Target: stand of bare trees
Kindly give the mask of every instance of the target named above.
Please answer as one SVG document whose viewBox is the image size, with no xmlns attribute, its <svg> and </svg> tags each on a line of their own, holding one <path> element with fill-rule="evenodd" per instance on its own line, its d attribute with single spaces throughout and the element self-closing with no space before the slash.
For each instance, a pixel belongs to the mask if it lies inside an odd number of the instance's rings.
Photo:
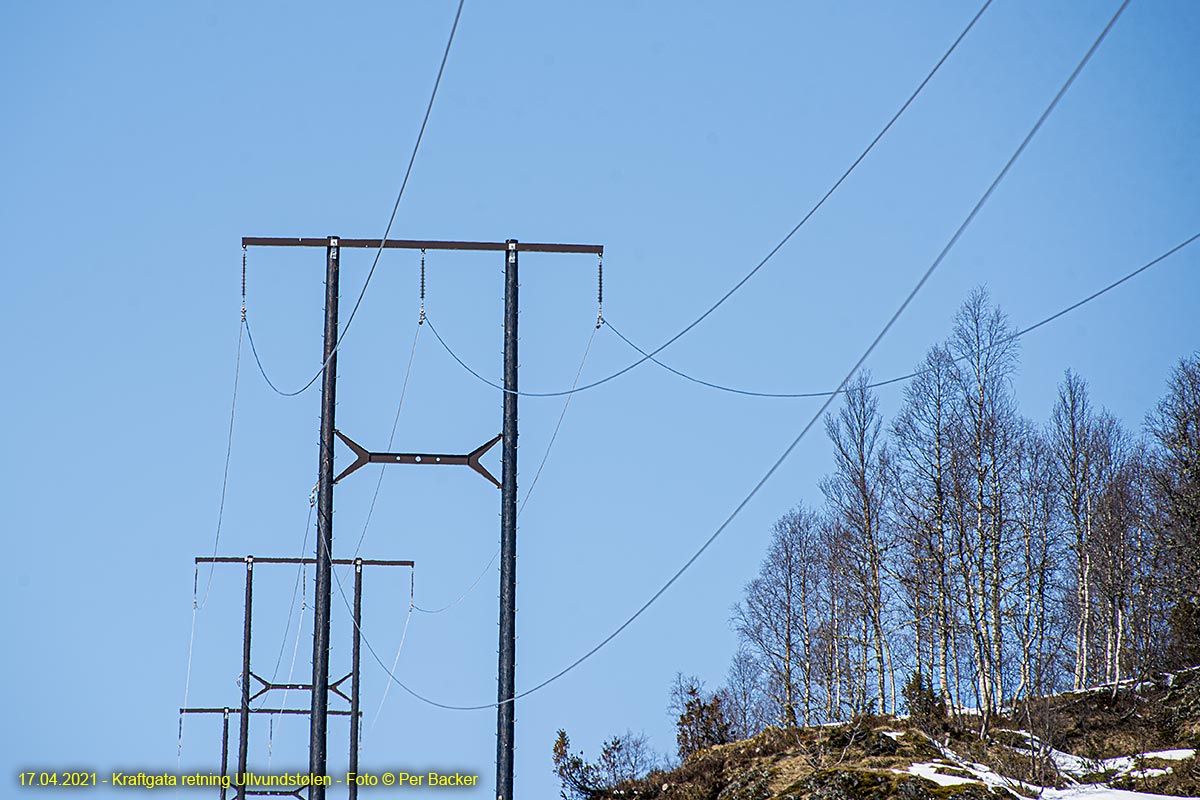
<svg viewBox="0 0 1200 800">
<path fill-rule="evenodd" d="M 981 289 L 963 303 L 947 342 L 930 348 L 890 425 L 885 423 L 866 374 L 847 385 L 839 409 L 825 420 L 835 466 L 820 485 L 825 504 L 819 510 L 798 506 L 777 521 L 763 565 L 732 614 L 741 645 L 722 697 L 740 736 L 767 724 L 809 724 L 898 709 L 898 687 L 920 674 L 950 709 L 975 708 L 986 731 L 996 713 L 1016 700 L 1200 662 L 1200 353 L 1182 360 L 1141 436 L 1093 404 L 1085 379 L 1067 370 L 1045 426 L 1021 416 L 1011 385 L 1019 361 L 1014 330 Z"/>
</svg>

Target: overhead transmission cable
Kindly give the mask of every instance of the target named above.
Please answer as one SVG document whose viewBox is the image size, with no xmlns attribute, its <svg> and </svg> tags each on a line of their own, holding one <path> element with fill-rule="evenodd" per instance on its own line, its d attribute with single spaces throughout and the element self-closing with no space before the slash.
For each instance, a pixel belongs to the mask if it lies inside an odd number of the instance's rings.
<svg viewBox="0 0 1200 800">
<path fill-rule="evenodd" d="M 187 707 L 190 690 L 190 679 L 193 660 L 194 645 L 198 606 L 198 579 L 199 567 L 197 564 L 194 571 L 193 602 L 190 634 L 189 640 L 184 693 L 181 709 Z M 177 769 L 181 769 L 183 739 L 184 715 L 182 709 L 179 714 L 177 756 Z"/>
<path fill-rule="evenodd" d="M 299 389 L 291 392 L 280 390 L 267 374 L 254 342 L 247 314 L 246 299 L 246 248 L 243 246 L 242 273 L 242 300 L 232 405 L 217 526 L 214 541 L 214 558 L 217 553 L 227 491 L 240 368 L 240 361 L 243 330 L 250 345 L 258 370 L 270 388 L 281 396 L 296 396 L 310 388 L 322 374 L 330 361 L 338 351 L 364 298 L 385 246 L 414 166 L 441 82 L 464 6 L 466 0 L 460 0 L 456 12 L 422 122 L 399 190 L 384 233 L 363 286 L 329 356 L 310 380 Z M 198 604 L 195 595 L 193 600 L 192 631 L 189 642 L 188 665 L 184 694 L 184 707 L 190 688 L 190 676 L 195 627 L 196 612 L 206 604 L 216 563 L 210 569 L 204 600 Z M 182 713 L 179 728 L 179 757 L 181 761 L 183 727 Z M 195 583 L 194 590 L 198 589 L 198 569 Z"/>
<path fill-rule="evenodd" d="M 228 482 L 240 368 L 241 345 L 243 330 L 251 346 L 252 353 L 260 373 L 272 390 L 284 396 L 296 396 L 311 387 L 337 352 L 359 308 L 380 259 L 410 177 L 433 107 L 466 0 L 460 0 L 417 137 L 385 231 L 362 289 L 343 328 L 330 354 L 313 377 L 303 387 L 293 392 L 282 391 L 269 379 L 255 346 L 247 315 L 246 296 L 246 248 L 243 247 L 241 292 L 242 300 L 231 415 L 213 555 L 217 554 Z M 185 679 L 184 707 L 190 687 L 190 673 L 195 627 L 196 612 L 206 604 L 216 563 L 210 569 L 204 600 L 198 606 L 194 597 L 191 641 L 189 642 L 188 673 Z M 179 757 L 181 762 L 183 723 L 181 714 L 179 729 Z"/>
<path fill-rule="evenodd" d="M 297 620 L 296 632 L 286 685 L 291 686 L 300 642 L 303 630 L 304 612 L 307 606 L 306 600 L 307 594 L 306 588 L 307 582 L 305 565 L 302 561 L 297 566 L 297 574 L 293 588 L 293 594 L 289 606 L 289 611 L 280 647 L 270 681 L 274 683 L 279 671 L 285 650 L 292 619 L 296 608 L 296 596 L 300 595 L 300 614 Z M 307 541 L 312 522 L 315 504 L 311 495 L 301 547 L 301 560 L 307 550 Z M 269 716 L 268 751 L 268 768 L 273 756 L 273 747 L 274 727 L 282 718 L 282 714 L 273 714 Z M 286 707 L 286 700 L 291 688 L 284 688 L 281 706 Z M 268 700 L 265 696 L 259 708 L 263 707 Z"/>
<path fill-rule="evenodd" d="M 1164 253 L 1099 290 L 1043 319 L 1006 337 L 1001 343 L 1018 339 L 1039 328 L 1094 300 L 1160 263 L 1200 238 L 1199 232 Z M 656 357 L 650 357 L 651 361 L 666 370 L 688 381 L 717 390 L 742 395 L 766 398 L 808 398 L 825 397 L 837 393 L 836 391 L 772 392 L 748 390 L 707 381 L 686 373 L 665 363 Z M 927 372 L 928 368 L 868 384 L 866 388 L 873 389 L 907 381 Z M 613 325 L 606 317 L 603 323 L 624 342 L 640 354 L 647 355 L 646 351 L 632 341 Z"/>
<path fill-rule="evenodd" d="M 534 477 L 518 509 L 517 516 L 520 518 L 543 470 L 558 435 L 571 401 L 573 394 L 567 394 L 561 412 Z M 500 555 L 500 549 L 497 548 L 488 563 L 464 592 L 451 602 L 436 609 L 426 609 L 416 605 L 416 611 L 431 615 L 442 613 L 460 604 L 480 583 Z M 574 385 L 578 384 L 588 357 L 596 332 L 599 328 L 602 315 L 598 315 L 598 322 L 593 328 L 575 377 Z M 600 292 L 602 298 L 602 288 Z"/>
<path fill-rule="evenodd" d="M 397 669 L 407 636 L 415 607 L 415 570 L 410 570 L 410 594 L 407 612 L 398 645 L 393 660 L 390 672 L 394 673 Z M 382 714 L 392 683 L 386 682 L 379 704 L 373 717 L 372 722 L 367 734 L 368 739 L 372 736 Z"/>
<path fill-rule="evenodd" d="M 296 391 L 281 391 L 267 375 L 256 348 L 248 320 L 243 315 L 243 322 L 258 369 L 271 389 L 280 395 L 289 397 L 301 394 L 313 385 L 323 373 L 329 362 L 337 354 L 363 300 L 387 243 L 388 237 L 395 221 L 400 203 L 412 173 L 415 162 L 433 107 L 453 43 L 465 1 L 460 0 L 418 134 L 405 173 L 386 227 L 362 288 L 345 323 L 328 356 L 311 379 Z"/>
<path fill-rule="evenodd" d="M 484 569 L 458 598 L 438 609 L 425 609 L 415 605 L 415 573 L 410 574 L 410 595 L 408 608 L 400 639 L 389 672 L 395 673 L 404 647 L 414 610 L 431 615 L 441 613 L 458 605 L 474 590 L 491 568 L 499 554 L 498 548 Z M 388 444 L 388 451 L 392 446 L 403 407 L 411 372 L 421 325 L 425 322 L 426 268 L 423 250 L 420 265 L 420 307 L 417 327 Z M 550 454 L 573 396 L 568 395 L 537 470 L 518 510 L 518 517 L 523 512 Z M 592 329 L 575 377 L 575 385 L 579 381 L 602 318 L 602 261 L 598 275 L 598 310 L 597 323 Z M 356 558 L 365 538 L 380 489 L 383 475 L 382 469 L 355 553 Z M 371 736 L 382 714 L 391 686 L 390 681 L 385 688 L 367 736 Z"/>
<path fill-rule="evenodd" d="M 241 313 L 235 361 L 235 370 L 232 393 L 230 417 L 227 438 L 227 449 L 225 455 L 217 521 L 214 537 L 213 556 L 217 555 L 223 520 L 224 507 L 227 495 L 229 474 L 231 459 L 240 373 L 243 333 L 246 317 L 246 272 L 245 253 L 243 249 L 242 278 L 241 284 L 242 296 Z M 211 588 L 215 567 L 215 563 L 210 566 L 203 602 L 198 600 L 198 565 L 194 574 L 194 590 L 183 703 L 182 707 L 186 707 L 190 690 L 190 680 L 197 616 L 198 612 L 206 605 Z M 181 711 L 179 723 L 177 760 L 181 765 L 184 717 Z"/>
<path fill-rule="evenodd" d="M 427 321 L 425 305 L 426 285 L 426 268 L 423 250 L 420 265 L 420 307 L 417 327 L 415 332 L 393 424 L 387 446 L 388 451 L 393 446 L 410 379 L 421 326 Z M 530 498 L 550 455 L 570 405 L 571 395 L 567 394 L 563 407 L 534 476 L 517 511 L 519 518 Z M 572 386 L 578 384 L 587 361 L 597 331 L 602 323 L 603 284 L 602 261 L 598 274 L 598 307 L 597 324 L 592 328 Z M 441 613 L 458 605 L 475 589 L 494 563 L 499 554 L 498 548 L 480 574 L 458 598 L 437 609 L 427 609 L 415 604 L 415 610 L 428 614 Z M 383 480 L 383 472 L 381 469 L 354 556 L 357 557 L 370 525 Z"/>
<path fill-rule="evenodd" d="M 514 702 L 551 684 L 594 655 L 631 625 L 689 569 L 730 525 L 783 464 L 826 411 L 840 392 L 869 357 L 944 260 L 1000 184 L 1074 82 L 1129 4 L 1129 0 L 1124 0 L 1120 6 L 1067 79 L 1015 151 L 962 222 L 889 319 L 841 380 L 836 390 L 826 400 L 750 491 L 691 557 L 633 614 L 591 649 L 540 683 L 499 702 L 474 705 L 455 705 L 440 703 L 413 690 L 387 668 L 360 627 L 359 632 L 368 651 L 392 681 L 421 702 L 436 708 L 454 711 L 476 711 Z M 339 580 L 336 585 L 348 610 L 350 603 Z"/>
<path fill-rule="evenodd" d="M 243 332 L 248 332 L 246 325 L 246 251 L 243 247 L 241 282 L 241 300 L 240 317 L 230 415 L 227 438 L 227 448 L 224 461 L 222 482 L 213 549 L 213 558 L 217 556 L 223 521 L 223 514 L 227 493 L 235 424 L 238 392 L 240 377 L 240 363 L 242 351 Z M 200 610 L 205 607 L 210 593 L 215 567 L 214 562 L 210 567 L 204 597 L 199 606 Z"/>
<path fill-rule="evenodd" d="M 1008 160 L 936 257 L 868 346 L 839 383 L 836 390 L 825 399 L 821 406 L 748 493 L 704 543 L 649 599 L 611 633 L 596 645 L 565 667 L 541 682 L 502 701 L 475 705 L 451 705 L 432 700 L 410 688 L 387 669 L 360 628 L 363 643 L 389 678 L 417 700 L 440 709 L 467 711 L 489 709 L 524 697 L 536 692 L 567 674 L 599 651 L 633 623 L 679 579 L 721 535 L 775 473 L 824 414 L 836 396 L 859 370 L 945 259 L 1048 118 L 1097 50 L 1130 2 L 1124 0 Z M 350 605 L 339 579 L 339 592 L 348 610 Z"/>
<path fill-rule="evenodd" d="M 597 387 L 625 374 L 664 350 L 687 334 L 715 311 L 739 290 L 773 258 L 818 211 L 875 147 L 915 100 L 989 7 L 993 0 L 986 0 L 970 21 L 916 88 L 865 148 L 817 202 L 765 256 L 731 288 L 704 312 L 661 345 L 627 366 L 603 378 L 569 390 L 541 392 L 520 391 L 507 389 L 502 385 L 485 377 L 462 360 L 449 346 L 431 322 L 430 326 L 441 345 L 459 365 L 481 382 L 501 391 L 527 397 L 555 397 L 588 390 Z"/>
<path fill-rule="evenodd" d="M 414 361 L 421 328 L 422 324 L 418 323 L 413 338 L 409 358 L 391 431 L 388 439 L 387 452 L 392 448 L 403 408 Z M 358 556 L 369 527 L 380 491 L 385 471 L 381 469 L 364 523 L 362 531 L 354 552 L 354 559 Z"/>
</svg>

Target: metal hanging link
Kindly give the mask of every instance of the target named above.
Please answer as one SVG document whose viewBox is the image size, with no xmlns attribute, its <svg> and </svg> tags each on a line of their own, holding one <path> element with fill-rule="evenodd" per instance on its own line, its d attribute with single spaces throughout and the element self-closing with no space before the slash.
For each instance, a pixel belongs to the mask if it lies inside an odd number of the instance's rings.
<svg viewBox="0 0 1200 800">
<path fill-rule="evenodd" d="M 418 324 L 420 325 L 424 323 L 426 315 L 425 310 L 426 277 L 425 262 L 425 250 L 423 247 L 420 252 L 420 310 Z"/>
<path fill-rule="evenodd" d="M 602 311 L 603 303 L 603 257 L 602 254 L 598 256 L 598 310 L 596 326 L 597 329 L 601 327 L 603 323 L 603 315 Z"/>
</svg>

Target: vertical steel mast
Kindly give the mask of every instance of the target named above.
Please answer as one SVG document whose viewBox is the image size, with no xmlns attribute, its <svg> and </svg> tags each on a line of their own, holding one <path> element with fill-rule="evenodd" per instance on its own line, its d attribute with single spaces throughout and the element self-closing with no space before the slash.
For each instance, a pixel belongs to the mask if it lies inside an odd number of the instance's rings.
<svg viewBox="0 0 1200 800">
<path fill-rule="evenodd" d="M 327 263 L 321 408 L 315 585 L 315 612 L 313 646 L 313 666 L 310 738 L 310 774 L 326 775 L 327 753 L 327 737 L 332 543 L 333 537 L 334 422 L 338 332 L 339 270 L 340 252 L 339 237 L 330 236 L 327 243 Z M 325 786 L 313 785 L 310 792 L 310 800 L 325 800 Z"/>
<path fill-rule="evenodd" d="M 504 323 L 504 371 L 501 532 L 498 688 L 497 730 L 496 791 L 498 800 L 512 800 L 514 767 L 513 765 L 515 669 L 517 440 L 518 432 L 518 253 L 516 240 L 507 240 L 506 245 Z"/>
</svg>

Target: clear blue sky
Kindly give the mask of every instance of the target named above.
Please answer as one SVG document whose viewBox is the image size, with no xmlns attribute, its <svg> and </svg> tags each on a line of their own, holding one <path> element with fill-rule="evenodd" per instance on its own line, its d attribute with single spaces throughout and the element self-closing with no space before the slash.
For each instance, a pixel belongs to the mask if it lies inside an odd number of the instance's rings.
<svg viewBox="0 0 1200 800">
<path fill-rule="evenodd" d="M 213 550 L 239 323 L 240 236 L 381 236 L 453 18 L 454 4 L 219 4 L 5 4 L 3 11 L 0 225 L 6 249 L 4 418 L 10 423 L 2 482 L 7 574 L 0 586 L 6 650 L 0 668 L 8 699 L 0 745 L 6 787 L 20 768 L 174 769 L 191 619 L 193 558 Z M 660 344 L 723 293 L 791 228 L 898 107 L 975 12 L 977 3 L 467 4 L 394 237 L 604 243 L 607 317 L 646 347 Z M 949 237 L 1118 5 L 997 0 L 905 116 L 809 225 L 735 297 L 662 357 L 713 381 L 777 390 L 832 389 Z M 1200 231 L 1200 7 L 1188 2 L 1135 1 L 1022 159 L 868 364 L 878 378 L 906 372 L 943 336 L 967 291 L 983 283 L 1018 327 L 1053 313 Z M 518 689 L 531 686 L 573 661 L 638 608 L 730 512 L 818 407 L 816 400 L 755 400 L 714 393 L 647 366 L 575 398 L 520 526 Z M 557 796 L 549 749 L 560 726 L 591 756 L 610 734 L 643 729 L 662 752 L 675 746 L 667 689 L 677 669 L 720 684 L 735 644 L 727 616 L 759 563 L 772 521 L 797 501 L 816 502 L 830 455 L 818 427 L 714 546 L 659 603 L 594 659 L 517 706 L 517 788 L 523 798 Z M 1162 392 L 1173 363 L 1199 346 L 1200 244 L 1025 339 L 1015 388 L 1023 414 L 1044 421 L 1068 366 L 1089 379 L 1096 400 L 1134 428 Z M 245 350 L 221 554 L 299 555 L 317 466 L 318 393 L 282 400 L 265 387 Z M 498 492 L 467 471 L 390 468 L 362 551 L 369 557 L 416 559 L 416 603 L 433 609 L 456 599 L 488 563 L 498 542 Z M 369 448 L 385 445 L 417 320 L 417 255 L 386 253 L 339 358 L 338 426 Z M 393 688 L 377 728 L 370 727 L 387 679 L 369 655 L 364 662 L 365 766 L 456 767 L 482 775 L 478 798 L 492 793 L 495 713 L 438 711 Z M 595 259 L 528 255 L 522 261 L 522 388 L 541 391 L 570 385 L 595 319 Z M 496 573 L 449 612 L 413 616 L 397 672 L 410 686 L 446 704 L 495 700 Z M 278 384 L 297 387 L 319 367 L 323 265 L 321 251 L 251 251 L 249 309 L 261 354 Z M 396 449 L 466 451 L 500 430 L 500 396 L 459 369 L 422 330 Z M 429 254 L 429 314 L 465 359 L 492 378 L 500 377 L 502 266 L 497 254 Z M 240 657 L 241 570 L 219 570 L 197 621 L 189 704 L 235 705 Z M 296 634 L 283 635 L 295 572 L 261 568 L 256 592 L 254 671 L 286 677 Z M 390 666 L 409 599 L 407 573 L 368 575 L 364 630 Z M 337 488 L 335 556 L 353 552 L 378 475 L 372 466 Z M 522 400 L 521 494 L 540 460 L 563 400 Z M 192 718 L 185 729 L 184 769 L 216 764 L 220 724 Z M 289 717 L 276 728 L 272 766 L 306 765 L 306 721 Z M 583 376 L 599 377 L 629 362 L 632 353 L 608 330 L 599 331 Z M 354 250 L 343 258 L 343 303 L 358 295 L 371 254 Z M 348 616 L 335 594 L 333 671 L 348 669 Z M 294 680 L 310 675 L 311 625 L 303 628 Z M 345 725 L 331 723 L 331 769 L 344 765 Z M 266 724 L 258 717 L 251 766 L 266 767 Z M 890 415 L 901 391 L 881 394 Z"/>
</svg>

